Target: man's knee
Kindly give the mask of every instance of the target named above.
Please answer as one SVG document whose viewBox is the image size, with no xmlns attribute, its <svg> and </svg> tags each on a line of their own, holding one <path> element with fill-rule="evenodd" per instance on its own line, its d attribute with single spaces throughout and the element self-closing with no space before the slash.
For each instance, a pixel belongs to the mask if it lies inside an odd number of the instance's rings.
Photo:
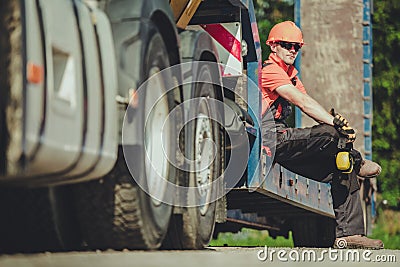
<svg viewBox="0 0 400 267">
<path fill-rule="evenodd" d="M 311 129 L 311 135 L 313 136 L 328 137 L 337 140 L 339 139 L 339 134 L 338 132 L 333 126 L 325 124 L 322 124 L 314 126 Z"/>
</svg>

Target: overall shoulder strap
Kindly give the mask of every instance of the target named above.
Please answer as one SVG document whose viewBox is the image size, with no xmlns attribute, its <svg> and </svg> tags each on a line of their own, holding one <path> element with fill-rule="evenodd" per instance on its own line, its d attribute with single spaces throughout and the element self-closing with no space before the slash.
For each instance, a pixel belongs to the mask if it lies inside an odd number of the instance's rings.
<svg viewBox="0 0 400 267">
<path fill-rule="evenodd" d="M 264 63 L 263 61 L 262 68 L 263 68 L 267 66 L 273 64 L 270 62 L 265 61 Z"/>
</svg>

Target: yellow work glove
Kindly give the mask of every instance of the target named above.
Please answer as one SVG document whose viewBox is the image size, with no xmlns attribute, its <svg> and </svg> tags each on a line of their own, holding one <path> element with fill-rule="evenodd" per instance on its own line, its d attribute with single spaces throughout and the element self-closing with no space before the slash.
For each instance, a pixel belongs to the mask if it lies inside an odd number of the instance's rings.
<svg viewBox="0 0 400 267">
<path fill-rule="evenodd" d="M 346 137 L 348 143 L 349 142 L 354 142 L 356 138 L 356 134 L 354 129 L 350 126 L 347 120 L 341 115 L 337 113 L 335 114 L 334 110 L 332 108 L 331 113 L 334 117 L 333 122 L 335 128 L 341 135 Z"/>
</svg>

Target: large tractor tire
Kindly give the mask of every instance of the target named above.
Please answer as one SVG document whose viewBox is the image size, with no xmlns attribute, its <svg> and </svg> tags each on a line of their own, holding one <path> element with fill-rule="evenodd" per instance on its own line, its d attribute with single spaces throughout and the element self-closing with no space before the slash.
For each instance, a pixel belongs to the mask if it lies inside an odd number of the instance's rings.
<svg viewBox="0 0 400 267">
<path fill-rule="evenodd" d="M 335 221 L 334 219 L 318 215 L 309 215 L 295 218 L 291 220 L 291 226 L 294 245 L 296 247 L 330 247 L 333 245 L 335 238 Z"/>
<path fill-rule="evenodd" d="M 70 187 L 64 186 L 62 187 L 28 188 L 14 187 L 2 187 L 0 190 L 0 211 L 1 215 L 0 226 L 0 251 L 5 253 L 28 252 L 59 251 L 65 251 L 73 249 L 79 249 L 81 244 L 79 229 L 76 221 L 72 203 L 73 203 Z"/>
<path fill-rule="evenodd" d="M 186 149 L 187 152 L 186 157 L 193 162 L 189 172 L 186 173 L 186 184 L 189 188 L 193 188 L 196 190 L 189 190 L 187 197 L 187 204 L 192 207 L 185 207 L 182 214 L 174 215 L 171 221 L 170 227 L 167 238 L 164 244 L 164 248 L 183 249 L 201 249 L 206 247 L 212 238 L 215 225 L 216 213 L 216 202 L 217 190 L 222 190 L 222 181 L 221 176 L 223 171 L 224 161 L 224 133 L 222 127 L 215 119 L 218 118 L 221 123 L 222 113 L 216 103 L 218 86 L 214 84 L 198 82 L 195 86 L 194 97 L 196 105 L 190 109 L 195 113 L 196 119 L 187 123 L 186 127 L 189 127 L 186 139 L 188 145 Z M 212 76 L 219 72 L 214 68 L 215 64 L 208 64 L 204 61 L 198 68 L 197 79 L 201 81 L 216 81 Z"/>
<path fill-rule="evenodd" d="M 120 159 L 112 172 L 101 180 L 97 180 L 78 185 L 76 186 L 75 191 L 76 204 L 78 212 L 78 216 L 85 245 L 90 249 L 114 249 L 118 250 L 127 249 L 154 249 L 158 248 L 162 240 L 168 224 L 170 215 L 169 207 L 163 210 L 153 208 L 152 199 L 140 188 L 135 184 L 123 159 L 122 151 L 120 154 Z"/>
<path fill-rule="evenodd" d="M 21 15 L 22 9 L 20 5 L 20 1 L 5 1 L 1 3 L 0 14 L 0 35 L 2 36 L 0 42 L 0 101 L 0 175 L 18 172 L 16 171 L 15 166 L 21 154 L 22 132 L 23 127 L 22 123 L 23 111 L 23 85 L 24 81 L 23 53 L 23 48 L 21 40 L 23 33 L 23 28 L 21 20 Z"/>
<path fill-rule="evenodd" d="M 27 188 L 2 185 L 0 189 L 0 251 L 5 253 L 51 251 L 58 251 L 78 248 L 80 244 L 78 231 L 74 227 L 76 226 L 70 204 L 68 187 L 57 187 Z M 0 175 L 18 174 L 23 166 L 21 158 L 23 145 L 24 94 L 25 70 L 24 53 L 23 1 L 15 1 L 9 0 L 2 2 L 0 10 L 0 127 Z"/>
<path fill-rule="evenodd" d="M 135 109 L 128 111 L 126 115 L 135 120 L 135 128 L 139 130 L 132 134 L 138 140 L 136 144 L 120 146 L 118 158 L 116 165 L 109 175 L 100 180 L 93 181 L 76 186 L 75 195 L 78 211 L 78 215 L 84 239 L 89 249 L 156 249 L 161 245 L 167 230 L 172 211 L 172 206 L 164 203 L 161 199 L 157 200 L 148 195 L 152 188 L 156 190 L 163 190 L 163 184 L 154 177 L 154 172 L 148 170 L 150 164 L 161 165 L 156 168 L 164 171 L 163 177 L 174 183 L 177 176 L 176 168 L 169 163 L 168 159 L 160 158 L 164 151 L 170 156 L 175 156 L 173 149 L 175 140 L 165 135 L 164 150 L 155 143 L 153 137 L 160 134 L 160 128 L 166 120 L 168 114 L 174 107 L 175 103 L 172 93 L 166 94 L 157 104 L 155 110 L 151 113 L 151 102 L 163 94 L 164 85 L 171 82 L 162 79 L 175 79 L 168 75 L 159 75 L 156 81 L 148 83 L 145 93 L 138 97 L 138 105 Z M 169 66 L 168 54 L 162 37 L 157 30 L 153 29 L 148 35 L 149 39 L 146 43 L 143 70 L 143 81 L 161 71 Z M 166 125 L 171 132 L 176 129 L 176 121 L 169 120 Z M 134 163 L 126 164 L 130 161 Z"/>
</svg>

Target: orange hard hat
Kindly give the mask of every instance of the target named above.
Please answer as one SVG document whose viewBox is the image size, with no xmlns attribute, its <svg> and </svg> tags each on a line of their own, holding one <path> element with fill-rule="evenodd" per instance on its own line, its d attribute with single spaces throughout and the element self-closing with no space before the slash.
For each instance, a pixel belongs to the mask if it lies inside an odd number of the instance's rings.
<svg viewBox="0 0 400 267">
<path fill-rule="evenodd" d="M 269 45 L 274 42 L 280 41 L 291 42 L 299 43 L 303 45 L 304 44 L 303 37 L 301 30 L 296 26 L 294 22 L 290 21 L 285 21 L 275 25 L 271 30 L 268 37 L 267 42 L 266 40 L 267 45 Z"/>
</svg>

